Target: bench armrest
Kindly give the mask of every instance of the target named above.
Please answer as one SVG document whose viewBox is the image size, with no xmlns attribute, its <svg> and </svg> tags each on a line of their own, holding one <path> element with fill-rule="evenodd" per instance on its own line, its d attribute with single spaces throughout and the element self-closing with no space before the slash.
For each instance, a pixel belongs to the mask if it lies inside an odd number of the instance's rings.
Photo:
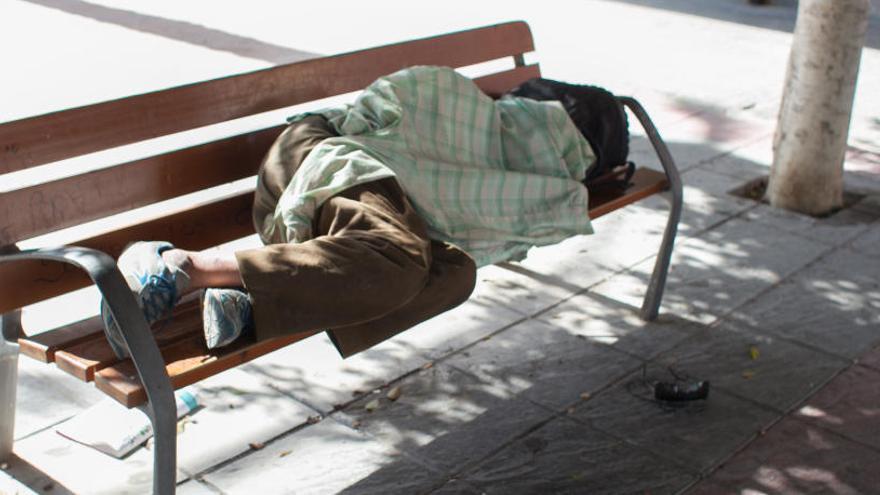
<svg viewBox="0 0 880 495">
<path fill-rule="evenodd" d="M 173 390 L 165 368 L 164 361 L 146 319 L 131 292 L 114 259 L 101 251 L 79 247 L 68 246 L 64 247 L 27 250 L 0 255 L 0 263 L 27 260 L 46 260 L 60 262 L 72 265 L 85 271 L 93 281 L 107 304 L 111 313 L 119 325 L 122 337 L 130 352 L 132 360 L 146 390 L 148 398 L 151 402 L 155 399 L 154 394 L 167 395 L 164 399 L 173 401 Z"/>
<path fill-rule="evenodd" d="M 675 203 L 682 203 L 683 189 L 680 174 L 672 156 L 667 146 L 661 137 L 656 127 L 644 108 L 635 98 L 626 96 L 621 96 L 617 99 L 633 113 L 646 133 L 663 168 L 669 182 L 669 186 Z"/>
</svg>

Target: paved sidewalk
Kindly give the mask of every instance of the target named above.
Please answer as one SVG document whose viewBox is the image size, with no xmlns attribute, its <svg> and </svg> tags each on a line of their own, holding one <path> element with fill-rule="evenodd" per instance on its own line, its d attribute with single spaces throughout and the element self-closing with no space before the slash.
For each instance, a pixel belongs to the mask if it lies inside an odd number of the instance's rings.
<svg viewBox="0 0 880 495">
<path fill-rule="evenodd" d="M 348 360 L 341 360 L 325 336 L 317 336 L 199 384 L 203 408 L 180 425 L 178 494 L 365 493 L 589 493 L 873 493 L 880 484 L 880 436 L 876 427 L 880 389 L 880 103 L 880 5 L 876 5 L 862 65 L 846 169 L 847 188 L 862 200 L 831 217 L 816 220 L 731 195 L 730 191 L 766 172 L 796 2 L 779 0 L 769 7 L 749 7 L 744 0 L 652 0 L 552 2 L 540 13 L 529 3 L 458 2 L 407 15 L 408 23 L 398 23 L 352 1 L 339 7 L 349 15 L 332 17 L 320 5 L 275 8 L 267 1 L 243 6 L 165 2 L 0 0 L 0 44 L 18 47 L 3 64 L 11 72 L 0 93 L 0 121 L 288 61 L 513 19 L 530 22 L 545 77 L 600 84 L 643 100 L 683 171 L 686 206 L 660 319 L 647 325 L 636 317 L 663 228 L 668 205 L 658 196 L 595 221 L 597 234 L 530 251 L 527 260 L 481 269 L 476 291 L 467 303 Z M 150 482 L 152 453 L 148 446 L 119 461 L 61 438 L 53 428 L 101 399 L 101 394 L 54 368 L 21 359 L 15 457 L 0 469 L 0 493 L 146 493 Z M 651 401 L 650 381 L 671 380 L 673 373 L 711 381 L 713 387 L 706 403 L 673 408 Z M 636 131 L 631 154 L 639 164 L 657 167 L 646 140 Z M 25 315 L 37 325 L 49 324 L 46 310 Z M 382 9 L 412 12 L 411 3 L 393 2 Z M 92 294 L 83 294 L 85 312 L 95 308 Z M 42 32 L 65 34 L 45 42 Z M 386 398 L 392 388 L 401 391 L 396 401 Z"/>
</svg>

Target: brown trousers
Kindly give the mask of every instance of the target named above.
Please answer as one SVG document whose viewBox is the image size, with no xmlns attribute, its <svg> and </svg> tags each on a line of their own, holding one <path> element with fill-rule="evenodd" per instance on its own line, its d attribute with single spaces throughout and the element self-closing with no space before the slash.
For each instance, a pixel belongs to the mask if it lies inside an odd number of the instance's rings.
<svg viewBox="0 0 880 495">
<path fill-rule="evenodd" d="M 267 246 L 236 253 L 243 281 L 252 298 L 257 340 L 309 331 L 326 330 L 342 356 L 346 357 L 366 349 L 418 323 L 456 306 L 469 298 L 475 284 L 476 268 L 471 257 L 455 246 L 428 239 L 425 222 L 416 213 L 395 179 L 382 179 L 349 189 L 331 198 L 319 208 L 312 227 L 314 239 L 298 244 L 288 244 L 277 238 L 266 239 Z M 274 143 L 260 169 L 253 214 L 256 228 L 262 233 L 264 224 L 271 221 L 279 197 L 305 157 L 318 143 L 334 134 L 323 118 L 314 116 L 289 126 Z"/>
</svg>

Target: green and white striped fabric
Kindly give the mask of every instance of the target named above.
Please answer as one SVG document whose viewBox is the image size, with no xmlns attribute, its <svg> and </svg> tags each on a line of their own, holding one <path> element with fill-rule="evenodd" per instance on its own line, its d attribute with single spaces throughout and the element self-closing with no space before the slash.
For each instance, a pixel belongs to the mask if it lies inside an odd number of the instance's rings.
<svg viewBox="0 0 880 495">
<path fill-rule="evenodd" d="M 374 81 L 351 105 L 314 112 L 325 116 L 341 136 L 325 140 L 309 154 L 279 200 L 272 229 L 279 229 L 288 242 L 301 242 L 310 238 L 313 215 L 322 202 L 347 188 L 385 177 L 396 177 L 420 215 L 428 222 L 430 238 L 456 244 L 473 256 L 478 266 L 524 257 L 529 247 L 555 243 L 573 235 L 593 233 L 588 214 L 588 192 L 580 182 L 596 159 L 593 151 L 559 104 L 507 96 L 496 101 L 485 95 L 471 80 L 446 67 L 412 67 Z M 308 113 L 291 117 L 290 121 L 301 119 Z M 263 232 L 264 237 L 272 237 L 272 232 Z"/>
</svg>

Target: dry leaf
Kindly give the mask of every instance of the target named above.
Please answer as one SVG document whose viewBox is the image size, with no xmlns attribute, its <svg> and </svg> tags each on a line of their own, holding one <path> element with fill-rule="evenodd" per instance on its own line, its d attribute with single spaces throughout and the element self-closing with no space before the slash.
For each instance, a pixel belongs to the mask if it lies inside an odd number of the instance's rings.
<svg viewBox="0 0 880 495">
<path fill-rule="evenodd" d="M 279 455 L 279 457 L 284 457 L 290 454 L 292 452 L 289 450 L 283 450 Z"/>
<path fill-rule="evenodd" d="M 582 400 L 588 400 L 591 396 L 592 395 L 588 392 L 584 392 L 580 394 L 581 401 Z"/>
<path fill-rule="evenodd" d="M 401 395 L 402 391 L 400 386 L 395 386 L 388 391 L 386 395 L 387 398 L 392 401 L 396 401 Z"/>
<path fill-rule="evenodd" d="M 261 442 L 252 442 L 248 444 L 251 448 L 255 450 L 259 450 L 265 447 L 265 444 Z"/>
<path fill-rule="evenodd" d="M 747 370 L 742 372 L 742 377 L 745 379 L 750 379 L 754 377 L 755 375 L 755 371 L 751 370 Z"/>
<path fill-rule="evenodd" d="M 434 364 L 433 362 L 426 362 L 421 368 L 421 369 L 426 370 L 432 368 Z"/>
<path fill-rule="evenodd" d="M 368 402 L 364 407 L 368 412 L 371 412 L 377 409 L 378 409 L 379 405 L 380 404 L 378 399 L 374 399 L 374 400 Z"/>
<path fill-rule="evenodd" d="M 315 424 L 321 421 L 322 420 L 322 416 L 318 415 L 313 415 L 315 416 L 309 416 L 307 419 L 307 423 L 311 424 Z"/>
<path fill-rule="evenodd" d="M 753 345 L 752 345 L 749 350 L 749 355 L 752 360 L 756 360 L 760 357 L 760 352 L 757 346 Z"/>
</svg>

